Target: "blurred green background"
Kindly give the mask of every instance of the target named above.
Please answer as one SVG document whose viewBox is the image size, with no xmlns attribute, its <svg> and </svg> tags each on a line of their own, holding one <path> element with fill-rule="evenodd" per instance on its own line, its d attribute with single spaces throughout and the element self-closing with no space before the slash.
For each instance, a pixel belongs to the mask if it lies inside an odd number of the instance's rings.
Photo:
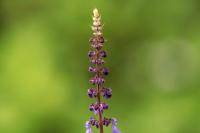
<svg viewBox="0 0 200 133">
<path fill-rule="evenodd" d="M 108 101 L 110 108 L 104 115 L 118 118 L 118 125 L 123 133 L 200 133 L 200 0 L 103 0 L 58 0 L 54 1 L 48 0 L 0 0 L 0 133 L 85 133 L 84 123 L 93 114 L 88 109 L 89 104 L 95 101 L 93 99 L 89 99 L 86 93 L 90 85 L 87 80 L 92 76 L 87 71 L 89 64 L 87 53 L 90 48 L 88 41 L 92 34 L 90 27 L 92 21 L 91 17 L 93 8 L 97 7 L 101 13 L 104 25 L 104 34 L 107 41 L 105 48 L 108 52 L 108 57 L 105 64 L 110 68 L 111 73 L 107 78 L 106 86 L 113 88 L 113 95 L 112 99 Z M 110 133 L 112 129 L 109 127 L 105 129 L 105 133 Z M 99 133 L 95 128 L 93 133 Z"/>
</svg>

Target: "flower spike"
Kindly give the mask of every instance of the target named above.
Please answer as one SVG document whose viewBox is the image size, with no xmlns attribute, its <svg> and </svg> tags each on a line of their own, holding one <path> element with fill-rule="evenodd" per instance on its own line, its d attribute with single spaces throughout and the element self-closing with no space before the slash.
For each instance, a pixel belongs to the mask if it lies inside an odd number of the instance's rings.
<svg viewBox="0 0 200 133">
<path fill-rule="evenodd" d="M 101 16 L 96 8 L 93 11 L 93 25 L 91 26 L 92 32 L 93 30 L 93 35 L 89 41 L 91 45 L 91 49 L 88 53 L 89 60 L 91 65 L 89 66 L 88 71 L 94 75 L 89 81 L 94 87 L 87 89 L 87 93 L 90 98 L 95 98 L 96 102 L 91 104 L 88 109 L 93 112 L 95 117 L 96 116 L 99 118 L 91 117 L 86 123 L 86 133 L 92 133 L 92 131 L 91 126 L 95 126 L 95 127 L 100 129 L 100 133 L 104 133 L 103 126 L 108 127 L 111 123 L 112 129 L 112 133 L 122 133 L 117 129 L 116 124 L 116 119 L 114 118 L 109 118 L 103 117 L 104 110 L 108 110 L 109 106 L 104 101 L 103 103 L 102 98 L 108 99 L 112 97 L 112 89 L 104 86 L 105 81 L 105 77 L 110 73 L 109 69 L 104 66 L 105 60 L 106 56 L 107 58 L 107 53 L 103 49 L 103 48 L 105 41 L 102 31 Z"/>
</svg>

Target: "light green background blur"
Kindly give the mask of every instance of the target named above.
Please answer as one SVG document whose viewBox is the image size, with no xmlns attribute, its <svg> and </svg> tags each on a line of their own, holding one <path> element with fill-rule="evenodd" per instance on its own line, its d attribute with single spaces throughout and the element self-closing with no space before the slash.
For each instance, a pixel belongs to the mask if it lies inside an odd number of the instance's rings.
<svg viewBox="0 0 200 133">
<path fill-rule="evenodd" d="M 90 27 L 92 21 L 91 17 L 93 8 L 97 7 L 101 13 L 104 25 L 104 33 L 106 40 L 105 48 L 108 52 L 108 57 L 105 64 L 111 69 L 111 74 L 107 77 L 106 86 L 113 88 L 113 96 L 108 102 L 111 108 L 105 112 L 105 116 L 114 116 L 119 120 L 118 125 L 123 133 L 200 133 L 200 0 L 58 0 L 54 1 L 50 0 L 0 0 L 0 133 L 85 133 L 84 123 L 93 114 L 88 109 L 88 105 L 94 101 L 94 99 L 89 99 L 86 93 L 90 85 L 87 80 L 92 76 L 87 71 L 89 64 L 87 53 L 90 48 L 88 41 L 92 34 Z M 105 129 L 105 133 L 111 133 L 110 127 Z M 95 128 L 93 133 L 99 133 Z"/>
</svg>

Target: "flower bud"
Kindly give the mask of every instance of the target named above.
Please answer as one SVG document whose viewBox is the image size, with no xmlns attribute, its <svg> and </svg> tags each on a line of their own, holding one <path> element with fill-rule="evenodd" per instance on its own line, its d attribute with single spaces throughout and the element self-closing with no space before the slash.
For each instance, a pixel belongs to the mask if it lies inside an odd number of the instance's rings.
<svg viewBox="0 0 200 133">
<path fill-rule="evenodd" d="M 92 88 L 90 89 L 88 89 L 88 96 L 91 98 L 96 97 L 96 90 Z"/>
<path fill-rule="evenodd" d="M 101 50 L 99 54 L 100 56 L 101 57 L 105 57 L 103 58 L 107 57 L 107 56 L 106 52 L 102 50 L 102 52 Z"/>
<path fill-rule="evenodd" d="M 103 125 L 108 126 L 109 126 L 110 122 L 111 124 L 111 119 L 106 118 L 104 117 L 103 121 Z"/>
<path fill-rule="evenodd" d="M 95 56 L 95 51 L 89 51 L 88 54 L 89 57 L 91 57 Z"/>
<path fill-rule="evenodd" d="M 89 72 L 96 73 L 97 71 L 95 67 L 91 67 L 91 65 L 88 69 Z"/>
<path fill-rule="evenodd" d="M 109 74 L 109 70 L 107 68 L 103 68 L 102 71 L 102 72 L 104 75 L 108 75 Z"/>
</svg>

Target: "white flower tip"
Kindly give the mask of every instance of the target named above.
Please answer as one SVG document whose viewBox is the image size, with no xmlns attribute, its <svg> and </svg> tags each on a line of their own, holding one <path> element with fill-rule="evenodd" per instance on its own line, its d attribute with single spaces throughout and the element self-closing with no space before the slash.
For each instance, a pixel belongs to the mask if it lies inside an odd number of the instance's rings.
<svg viewBox="0 0 200 133">
<path fill-rule="evenodd" d="M 93 11 L 94 18 L 95 17 L 99 17 L 100 16 L 97 8 L 96 7 Z"/>
</svg>

